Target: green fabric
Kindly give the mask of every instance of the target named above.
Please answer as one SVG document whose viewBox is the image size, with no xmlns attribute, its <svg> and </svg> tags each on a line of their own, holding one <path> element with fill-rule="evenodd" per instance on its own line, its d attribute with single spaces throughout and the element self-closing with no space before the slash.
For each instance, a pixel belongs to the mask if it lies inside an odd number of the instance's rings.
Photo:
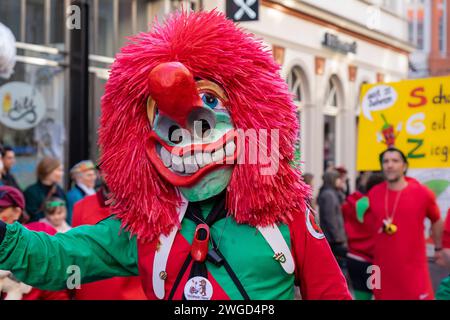
<svg viewBox="0 0 450 320">
<path fill-rule="evenodd" d="M 354 296 L 355 300 L 372 300 L 373 296 L 374 295 L 370 292 L 355 290 L 354 291 Z"/>
<path fill-rule="evenodd" d="M 356 208 L 357 220 L 362 223 L 364 222 L 364 216 L 367 211 L 367 210 L 369 207 L 369 200 L 367 196 L 360 198 L 356 203 Z"/>
<path fill-rule="evenodd" d="M 74 274 L 68 267 L 73 266 L 78 266 L 80 271 L 81 283 L 86 283 L 118 276 L 129 276 L 138 275 L 138 261 L 136 237 L 130 237 L 129 233 L 120 229 L 120 222 L 111 216 L 95 225 L 86 225 L 75 228 L 66 233 L 59 233 L 53 236 L 40 232 L 34 232 L 30 231 L 18 223 L 7 226 L 7 231 L 4 239 L 0 246 L 0 269 L 11 271 L 18 279 L 34 287 L 46 290 L 58 290 L 67 288 L 67 278 Z"/>
<path fill-rule="evenodd" d="M 436 293 L 436 299 L 439 300 L 450 300 L 450 276 L 447 276 L 449 277 L 443 279 Z"/>
<path fill-rule="evenodd" d="M 295 297 L 294 284 L 294 274 L 289 275 L 285 272 L 280 263 L 273 259 L 274 254 L 270 246 L 258 230 L 247 225 L 239 224 L 231 217 L 220 220 L 214 223 L 210 231 L 212 237 L 219 245 L 219 249 L 225 257 L 242 284 L 248 294 L 252 300 L 261 300 L 272 299 L 291 300 Z M 208 270 L 226 293 L 233 300 L 243 300 L 242 296 L 224 267 L 218 267 L 208 261 L 206 262 Z M 196 227 L 195 223 L 188 219 L 183 219 L 181 232 L 185 239 L 191 244 Z M 287 225 L 280 225 L 279 228 L 288 246 L 290 246 L 290 233 Z M 209 203 L 201 207 L 205 217 L 210 211 L 213 203 Z M 246 250 L 239 250 L 245 245 Z M 249 268 L 250 265 L 255 268 Z"/>
<path fill-rule="evenodd" d="M 46 206 L 47 209 L 57 207 L 64 207 L 66 205 L 64 201 L 52 201 L 50 202 L 46 202 L 45 206 Z"/>
</svg>

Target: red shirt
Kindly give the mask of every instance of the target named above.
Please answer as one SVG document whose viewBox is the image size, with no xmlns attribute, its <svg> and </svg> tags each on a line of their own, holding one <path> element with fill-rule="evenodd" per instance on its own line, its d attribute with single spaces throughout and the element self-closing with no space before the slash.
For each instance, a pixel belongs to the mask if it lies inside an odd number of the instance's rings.
<svg viewBox="0 0 450 320">
<path fill-rule="evenodd" d="M 412 300 L 433 299 L 434 295 L 430 278 L 428 267 L 424 229 L 424 219 L 429 218 L 433 223 L 440 219 L 440 213 L 433 192 L 413 179 L 407 178 L 408 184 L 406 188 L 401 191 L 388 190 L 386 181 L 372 188 L 369 193 L 370 211 L 366 215 L 370 215 L 373 224 L 375 235 L 374 255 L 373 264 L 380 267 L 380 287 L 373 290 L 376 299 L 385 300 L 392 300 L 403 299 Z M 383 221 L 387 216 L 386 211 L 394 215 L 393 222 L 398 228 L 394 235 L 389 235 L 382 231 Z M 388 210 L 385 209 L 386 194 L 388 197 Z M 398 205 L 394 212 L 394 206 L 398 196 Z"/>
<path fill-rule="evenodd" d="M 75 300 L 145 300 L 146 296 L 142 288 L 140 277 L 117 277 L 86 284 L 83 284 L 80 289 L 75 290 Z M 73 214 L 72 226 L 75 227 L 79 225 L 93 225 L 106 218 L 110 215 L 109 207 L 105 206 L 101 192 L 100 191 L 93 195 L 85 197 L 74 205 Z"/>
<path fill-rule="evenodd" d="M 445 226 L 443 234 L 443 238 L 442 243 L 444 248 L 450 248 L 450 207 L 449 210 L 448 210 L 445 222 Z"/>
<path fill-rule="evenodd" d="M 342 211 L 344 219 L 344 227 L 347 235 L 348 243 L 348 252 L 368 262 L 372 262 L 372 254 L 374 242 L 372 227 L 365 221 L 361 222 L 357 219 L 356 208 L 356 202 L 365 195 L 357 191 L 348 196 L 342 206 Z"/>
</svg>

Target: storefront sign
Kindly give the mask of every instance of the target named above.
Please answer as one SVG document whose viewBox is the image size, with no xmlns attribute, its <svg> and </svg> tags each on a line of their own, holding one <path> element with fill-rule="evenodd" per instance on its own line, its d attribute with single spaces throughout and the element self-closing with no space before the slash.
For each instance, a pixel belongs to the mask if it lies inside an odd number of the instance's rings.
<svg viewBox="0 0 450 320">
<path fill-rule="evenodd" d="M 377 84 L 367 84 L 362 87 L 361 94 L 361 110 L 359 123 L 357 169 L 361 171 L 381 169 L 378 158 L 379 154 L 388 147 L 395 147 L 403 151 L 407 157 L 410 168 L 450 168 L 450 77 L 425 78 L 424 79 L 408 80 L 393 83 Z"/>
<path fill-rule="evenodd" d="M 45 114 L 46 108 L 45 102 L 39 91 L 28 84 L 23 82 L 10 82 L 0 87 L 0 104 L 1 108 L 0 113 L 0 122 L 10 128 L 18 130 L 26 130 L 34 127 L 41 121 Z"/>
<path fill-rule="evenodd" d="M 324 38 L 322 42 L 322 45 L 334 51 L 336 51 L 345 54 L 351 53 L 356 54 L 357 48 L 357 44 L 355 41 L 351 43 L 341 41 L 338 36 L 327 32 L 324 34 Z"/>
</svg>

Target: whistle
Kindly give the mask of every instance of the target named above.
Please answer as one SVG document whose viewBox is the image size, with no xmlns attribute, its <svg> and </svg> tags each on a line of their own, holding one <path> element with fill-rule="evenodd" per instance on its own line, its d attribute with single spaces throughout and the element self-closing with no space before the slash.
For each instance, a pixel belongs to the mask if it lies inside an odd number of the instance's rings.
<svg viewBox="0 0 450 320">
<path fill-rule="evenodd" d="M 191 248 L 191 256 L 194 261 L 202 262 L 206 260 L 208 253 L 208 246 L 209 242 L 210 232 L 208 225 L 204 224 L 199 224 L 195 231 L 194 237 Z"/>
</svg>

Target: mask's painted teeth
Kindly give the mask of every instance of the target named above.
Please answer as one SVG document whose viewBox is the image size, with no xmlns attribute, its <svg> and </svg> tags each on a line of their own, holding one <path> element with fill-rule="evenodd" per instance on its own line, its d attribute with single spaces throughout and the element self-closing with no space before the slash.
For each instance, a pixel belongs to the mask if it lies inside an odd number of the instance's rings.
<svg viewBox="0 0 450 320">
<path fill-rule="evenodd" d="M 216 151 L 212 153 L 212 161 L 215 162 L 219 161 L 223 159 L 225 155 L 225 152 L 223 148 L 222 148 L 218 150 L 216 150 Z"/>
<path fill-rule="evenodd" d="M 194 156 L 190 155 L 191 156 L 185 156 L 183 159 L 184 166 L 185 170 L 185 173 L 190 174 L 197 172 L 199 168 L 197 164 Z"/>
<path fill-rule="evenodd" d="M 227 157 L 229 157 L 233 155 L 236 149 L 236 145 L 232 140 L 226 144 L 224 148 L 221 148 L 211 153 L 198 151 L 193 155 L 187 154 L 183 157 L 171 154 L 168 150 L 161 146 L 159 153 L 161 159 L 165 166 L 175 173 L 182 174 L 192 174 L 196 173 L 199 169 L 204 167 L 209 164 L 223 160 Z"/>
<path fill-rule="evenodd" d="M 198 152 L 196 153 L 195 154 L 195 158 L 196 162 L 200 168 L 202 168 L 209 164 L 213 162 L 211 155 L 211 153 L 207 152 L 201 153 L 203 152 Z"/>
<path fill-rule="evenodd" d="M 231 156 L 235 153 L 236 147 L 235 143 L 232 141 L 230 141 L 226 144 L 225 149 L 225 153 L 226 157 L 230 157 Z"/>
<path fill-rule="evenodd" d="M 176 155 L 171 155 L 172 157 L 172 165 L 171 169 L 172 169 L 177 172 L 184 173 L 184 166 L 183 159 L 180 157 Z"/>
<path fill-rule="evenodd" d="M 169 168 L 172 164 L 172 160 L 171 155 L 169 151 L 163 147 L 161 147 L 160 155 L 161 159 L 165 166 Z"/>
</svg>

